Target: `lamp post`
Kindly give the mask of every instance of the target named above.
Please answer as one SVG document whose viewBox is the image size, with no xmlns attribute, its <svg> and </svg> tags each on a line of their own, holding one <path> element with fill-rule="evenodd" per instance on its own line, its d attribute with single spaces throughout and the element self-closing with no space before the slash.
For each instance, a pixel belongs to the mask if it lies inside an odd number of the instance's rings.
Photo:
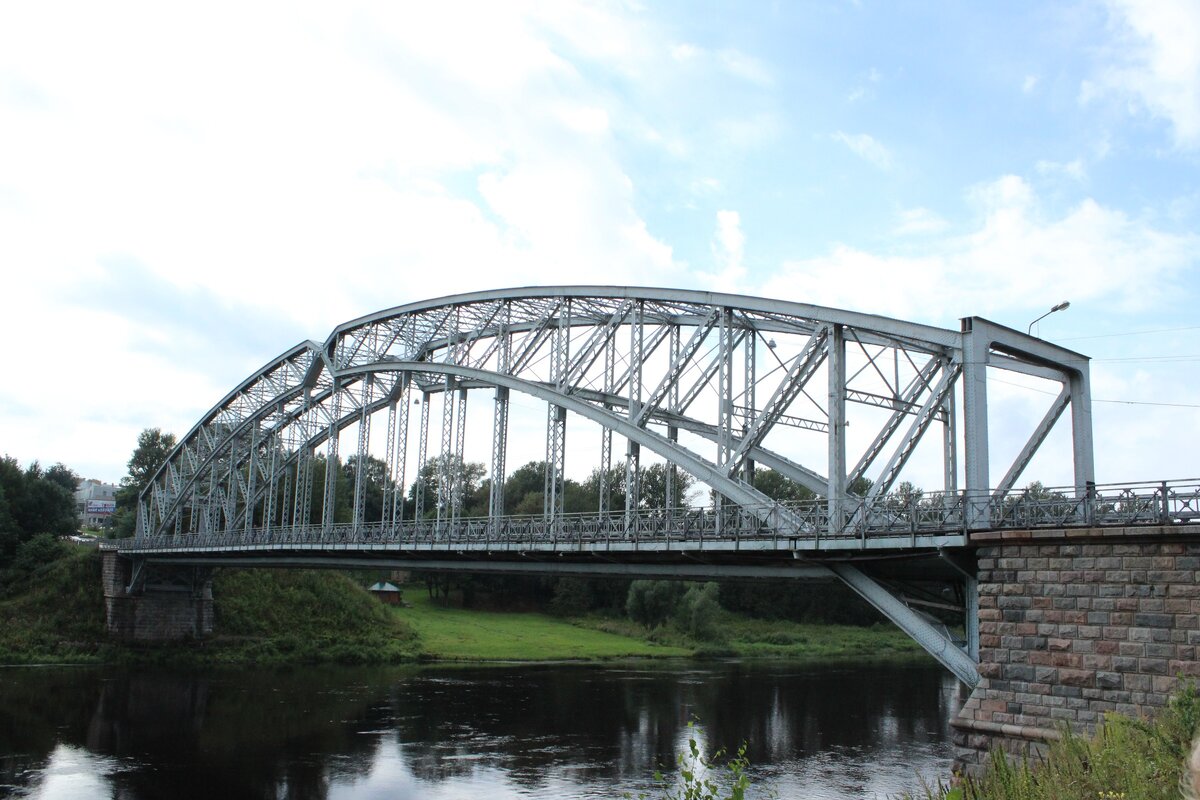
<svg viewBox="0 0 1200 800">
<path fill-rule="evenodd" d="M 1069 308 L 1071 302 L 1067 301 L 1064 301 L 1054 306 L 1048 311 L 1037 318 L 1030 323 L 1027 331 L 1031 336 L 1033 325 L 1053 313 Z"/>
</svg>

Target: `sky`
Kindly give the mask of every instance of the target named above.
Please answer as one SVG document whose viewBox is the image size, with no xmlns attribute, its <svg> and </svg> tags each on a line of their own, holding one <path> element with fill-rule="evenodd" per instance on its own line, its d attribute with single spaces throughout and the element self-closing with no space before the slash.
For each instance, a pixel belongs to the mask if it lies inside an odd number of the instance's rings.
<svg viewBox="0 0 1200 800">
<path fill-rule="evenodd" d="M 1020 330 L 1061 300 L 1072 305 L 1038 323 L 1035 334 L 1091 357 L 1097 478 L 1101 483 L 1199 476 L 1200 423 L 1200 3 L 1190 0 L 971 3 L 842 1 L 775 3 L 59 3 L 0 3 L 0 325 L 11 358 L 0 376 L 0 452 L 26 463 L 64 463 L 85 477 L 118 481 L 141 430 L 152 426 L 181 435 L 243 378 L 301 340 L 324 340 L 336 324 L 377 310 L 452 293 L 513 286 L 593 283 L 713 289 L 845 308 L 957 329 L 959 317 L 981 316 Z M 992 387 L 994 436 L 1007 436 L 1002 401 L 1021 390 L 1002 383 Z"/>
</svg>

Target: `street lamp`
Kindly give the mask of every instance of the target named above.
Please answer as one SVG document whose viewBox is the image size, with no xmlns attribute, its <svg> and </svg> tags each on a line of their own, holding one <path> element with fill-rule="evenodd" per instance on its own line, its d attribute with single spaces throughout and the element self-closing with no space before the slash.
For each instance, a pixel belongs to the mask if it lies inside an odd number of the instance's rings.
<svg viewBox="0 0 1200 800">
<path fill-rule="evenodd" d="M 1030 323 L 1028 328 L 1028 332 L 1031 336 L 1033 325 L 1053 313 L 1069 308 L 1070 302 L 1068 301 L 1064 301 L 1054 306 L 1048 311 L 1037 318 Z"/>
</svg>

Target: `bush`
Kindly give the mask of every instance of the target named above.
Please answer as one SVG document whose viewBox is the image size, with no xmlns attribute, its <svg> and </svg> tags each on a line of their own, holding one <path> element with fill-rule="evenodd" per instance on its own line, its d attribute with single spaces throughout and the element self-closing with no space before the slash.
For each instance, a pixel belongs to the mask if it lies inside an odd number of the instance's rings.
<svg viewBox="0 0 1200 800">
<path fill-rule="evenodd" d="M 672 777 L 656 771 L 655 778 L 661 800 L 744 800 L 751 783 L 748 773 L 749 761 L 746 756 L 747 746 L 744 742 L 732 756 L 725 749 L 719 749 L 711 755 L 703 754 L 694 722 L 688 722 L 688 752 L 677 756 L 677 776 Z M 639 793 L 636 800 L 650 800 L 651 794 Z M 634 796 L 626 792 L 622 797 L 632 800 Z"/>
<path fill-rule="evenodd" d="M 65 556 L 67 552 L 67 546 L 55 536 L 48 533 L 40 533 L 18 545 L 12 565 L 14 569 L 27 573 L 31 573 L 38 568 L 56 561 Z"/>
<path fill-rule="evenodd" d="M 698 640 L 713 641 L 721 638 L 718 622 L 720 607 L 718 600 L 718 586 L 714 581 L 702 584 L 692 584 L 678 601 L 673 615 L 676 626 L 683 632 Z"/>
<path fill-rule="evenodd" d="M 1200 698 L 1194 684 L 1183 685 L 1153 721 L 1137 720 L 1109 713 L 1094 737 L 1089 739 L 1066 731 L 1062 739 L 1052 744 L 1044 761 L 1034 767 L 1024 762 L 1011 763 L 1000 751 L 993 752 L 987 772 L 979 779 L 966 779 L 961 786 L 952 788 L 942 786 L 926 792 L 926 797 L 941 800 L 1095 800 L 1099 798 L 1122 798 L 1126 800 L 1178 800 L 1185 771 L 1185 760 L 1190 744 L 1200 729 Z"/>
<path fill-rule="evenodd" d="M 681 584 L 670 581 L 635 580 L 630 584 L 626 604 L 626 610 L 630 619 L 640 623 L 649 630 L 659 626 L 668 620 L 674 611 L 678 600 L 683 592 Z"/>
</svg>

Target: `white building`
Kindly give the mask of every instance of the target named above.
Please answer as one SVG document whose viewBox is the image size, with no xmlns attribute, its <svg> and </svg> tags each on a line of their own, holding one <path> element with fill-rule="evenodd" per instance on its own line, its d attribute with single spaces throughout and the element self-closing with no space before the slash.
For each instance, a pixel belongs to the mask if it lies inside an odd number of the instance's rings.
<svg viewBox="0 0 1200 800">
<path fill-rule="evenodd" d="M 107 484 L 95 479 L 87 479 L 81 481 L 75 493 L 75 497 L 81 528 L 101 528 L 108 524 L 115 511 L 115 494 L 119 487 L 114 484 Z"/>
</svg>

